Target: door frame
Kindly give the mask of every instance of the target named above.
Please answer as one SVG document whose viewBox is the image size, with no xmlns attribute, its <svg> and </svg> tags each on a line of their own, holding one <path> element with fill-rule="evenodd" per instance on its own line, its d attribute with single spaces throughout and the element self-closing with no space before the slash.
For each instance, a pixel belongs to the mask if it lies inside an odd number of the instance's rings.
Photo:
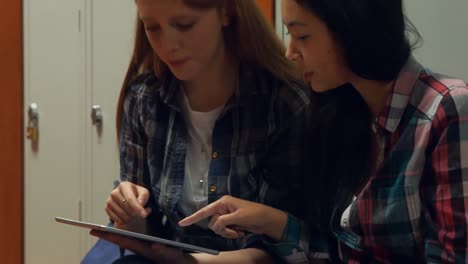
<svg viewBox="0 0 468 264">
<path fill-rule="evenodd" d="M 0 72 L 2 88 L 2 95 L 0 99 L 0 176 L 2 182 L 0 186 L 0 210 L 5 217 L 0 217 L 0 233 L 3 238 L 0 241 L 0 246 L 3 250 L 2 263 L 23 263 L 23 214 L 23 134 L 23 68 L 22 1 L 4 1 L 0 13 L 0 31 L 2 42 L 0 66 Z"/>
</svg>

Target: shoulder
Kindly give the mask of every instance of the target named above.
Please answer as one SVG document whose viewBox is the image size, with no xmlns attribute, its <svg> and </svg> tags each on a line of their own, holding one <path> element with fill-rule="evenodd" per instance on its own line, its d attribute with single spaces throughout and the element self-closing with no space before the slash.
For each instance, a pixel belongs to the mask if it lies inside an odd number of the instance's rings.
<svg viewBox="0 0 468 264">
<path fill-rule="evenodd" d="M 123 104 L 122 113 L 126 120 L 135 127 L 139 127 L 147 121 L 155 112 L 155 108 L 157 105 L 157 98 L 159 98 L 156 94 L 160 86 L 158 79 L 154 73 L 144 73 L 136 77 L 130 82 L 126 88 Z"/>
<path fill-rule="evenodd" d="M 269 105 L 278 110 L 285 111 L 289 114 L 294 114 L 303 112 L 309 109 L 311 104 L 311 92 L 310 88 L 296 80 L 285 80 L 273 75 L 273 74 L 265 69 L 257 67 L 250 67 L 248 73 L 250 85 L 248 93 L 257 97 L 257 100 L 262 97 L 269 100 Z"/>
<path fill-rule="evenodd" d="M 428 116 L 431 120 L 436 119 L 440 120 L 443 119 L 447 120 L 463 116 L 468 117 L 468 84 L 463 80 L 446 76 L 442 74 L 430 72 L 429 70 L 423 70 L 419 76 L 416 86 L 415 93 L 421 94 L 419 101 L 417 104 L 417 108 Z"/>
<path fill-rule="evenodd" d="M 289 108 L 293 113 L 302 112 L 310 109 L 312 97 L 311 89 L 303 84 L 297 82 L 291 81 L 281 81 L 278 87 L 278 99 L 279 103 L 285 105 L 285 107 Z"/>
<path fill-rule="evenodd" d="M 127 88 L 126 97 L 134 98 L 142 100 L 143 99 L 152 97 L 158 88 L 159 84 L 158 78 L 156 77 L 154 73 L 144 73 L 139 75 L 130 82 Z"/>
</svg>

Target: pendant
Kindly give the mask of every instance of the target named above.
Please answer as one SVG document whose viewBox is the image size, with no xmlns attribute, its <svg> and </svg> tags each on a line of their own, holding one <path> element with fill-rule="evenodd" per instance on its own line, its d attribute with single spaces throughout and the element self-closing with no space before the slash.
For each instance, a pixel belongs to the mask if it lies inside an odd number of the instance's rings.
<svg viewBox="0 0 468 264">
<path fill-rule="evenodd" d="M 193 198 L 196 203 L 197 203 L 196 205 L 197 209 L 200 209 L 201 207 L 200 203 L 204 201 L 204 200 L 203 196 L 194 196 Z"/>
</svg>

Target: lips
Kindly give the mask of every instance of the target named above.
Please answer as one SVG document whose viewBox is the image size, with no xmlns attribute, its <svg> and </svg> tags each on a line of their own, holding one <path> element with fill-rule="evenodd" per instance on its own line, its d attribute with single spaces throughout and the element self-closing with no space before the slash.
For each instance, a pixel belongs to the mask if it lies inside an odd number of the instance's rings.
<svg viewBox="0 0 468 264">
<path fill-rule="evenodd" d="M 311 77 L 315 74 L 312 72 L 305 72 L 303 75 L 304 80 L 309 81 L 313 78 Z"/>
<path fill-rule="evenodd" d="M 170 60 L 169 62 L 170 66 L 175 67 L 180 67 L 187 63 L 190 59 L 188 58 L 184 58 L 186 59 L 174 60 Z"/>
</svg>

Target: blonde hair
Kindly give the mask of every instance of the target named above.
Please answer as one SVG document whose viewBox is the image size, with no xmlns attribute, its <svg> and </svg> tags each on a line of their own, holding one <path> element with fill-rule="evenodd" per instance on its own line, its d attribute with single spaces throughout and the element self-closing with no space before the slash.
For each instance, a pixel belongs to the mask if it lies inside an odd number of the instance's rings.
<svg viewBox="0 0 468 264">
<path fill-rule="evenodd" d="M 284 57 L 285 47 L 275 32 L 273 27 L 267 20 L 259 8 L 254 0 L 183 0 L 188 7 L 196 9 L 207 9 L 216 8 L 220 10 L 223 8 L 231 19 L 230 25 L 225 28 L 224 34 L 226 49 L 233 57 L 238 59 L 242 63 L 247 63 L 257 65 L 272 73 L 276 77 L 282 80 L 291 81 L 297 81 L 300 79 L 297 71 L 293 64 Z M 118 103 L 117 114 L 117 131 L 120 132 L 120 122 L 125 94 L 130 82 L 140 74 L 153 71 L 158 78 L 163 78 L 169 70 L 167 65 L 154 53 L 150 44 L 147 38 L 143 22 L 137 18 L 136 33 L 133 54 L 122 86 Z"/>
</svg>

